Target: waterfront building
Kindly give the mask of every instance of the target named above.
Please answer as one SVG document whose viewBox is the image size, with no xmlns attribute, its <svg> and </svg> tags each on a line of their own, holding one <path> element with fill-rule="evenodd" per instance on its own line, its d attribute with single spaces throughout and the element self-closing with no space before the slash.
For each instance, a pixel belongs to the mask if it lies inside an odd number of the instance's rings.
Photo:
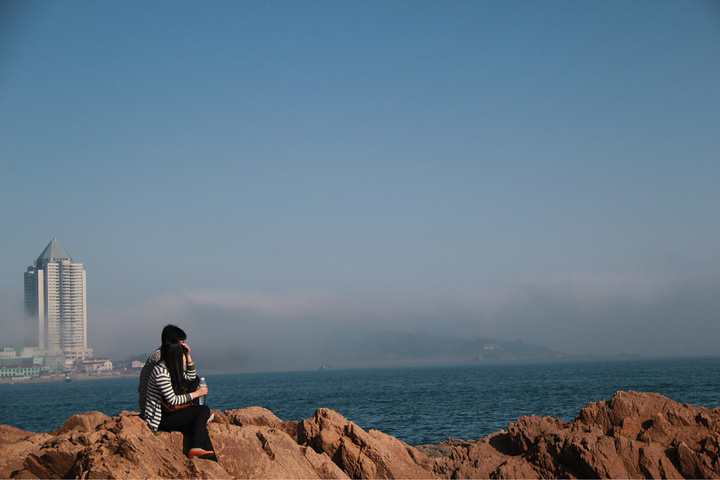
<svg viewBox="0 0 720 480">
<path fill-rule="evenodd" d="M 87 347 L 87 320 L 86 273 L 81 263 L 74 263 L 71 257 L 57 240 L 53 239 L 24 274 L 25 306 L 27 317 L 26 346 L 33 346 L 43 350 L 47 356 L 63 357 L 67 360 L 92 357 L 92 350 Z"/>
<path fill-rule="evenodd" d="M 76 364 L 76 370 L 83 372 L 91 373 L 110 372 L 113 370 L 113 363 L 109 359 L 103 358 L 94 358 L 90 359 L 86 359 L 78 360 Z"/>
<path fill-rule="evenodd" d="M 43 367 L 42 364 L 26 361 L 29 359 L 17 359 L 12 362 L 5 359 L 0 359 L 0 378 L 13 378 L 36 377 L 40 376 Z"/>
</svg>

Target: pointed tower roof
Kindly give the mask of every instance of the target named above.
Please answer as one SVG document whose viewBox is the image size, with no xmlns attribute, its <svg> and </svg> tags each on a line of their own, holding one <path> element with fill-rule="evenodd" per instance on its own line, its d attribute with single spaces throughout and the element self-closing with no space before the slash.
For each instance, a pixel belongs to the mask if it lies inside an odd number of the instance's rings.
<svg viewBox="0 0 720 480">
<path fill-rule="evenodd" d="M 63 260 L 67 260 L 72 261 L 72 259 L 67 252 L 57 240 L 54 238 L 47 246 L 36 260 L 36 265 L 41 265 L 46 263 L 55 262 Z"/>
</svg>

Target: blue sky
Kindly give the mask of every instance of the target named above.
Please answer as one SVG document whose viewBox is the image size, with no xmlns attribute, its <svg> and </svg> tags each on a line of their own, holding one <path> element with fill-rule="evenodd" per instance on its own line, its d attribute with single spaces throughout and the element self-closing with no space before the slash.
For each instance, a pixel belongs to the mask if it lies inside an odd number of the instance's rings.
<svg viewBox="0 0 720 480">
<path fill-rule="evenodd" d="M 336 2 L 67 2 L 4 2 L 0 8 L 0 291 L 3 344 L 14 340 L 22 303 L 22 273 L 54 236 L 87 271 L 91 344 L 98 354 L 117 357 L 152 349 L 163 325 L 171 320 L 185 326 L 201 347 L 254 343 L 270 351 L 333 330 L 337 343 L 371 327 L 432 334 L 519 339 L 574 353 L 715 354 L 720 334 L 720 221 L 720 88 L 720 8 L 717 2 L 446 1 Z"/>
</svg>

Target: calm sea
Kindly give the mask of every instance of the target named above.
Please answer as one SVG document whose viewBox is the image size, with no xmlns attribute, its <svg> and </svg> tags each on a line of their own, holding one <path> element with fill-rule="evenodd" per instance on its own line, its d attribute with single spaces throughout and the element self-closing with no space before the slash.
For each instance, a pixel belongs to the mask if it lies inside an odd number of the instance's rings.
<svg viewBox="0 0 720 480">
<path fill-rule="evenodd" d="M 413 445 L 440 442 L 447 438 L 476 439 L 502 429 L 523 415 L 548 415 L 571 421 L 588 402 L 610 399 L 617 390 L 630 390 L 656 392 L 678 401 L 711 408 L 720 407 L 720 358 L 616 361 L 590 361 L 426 367 L 221 375 L 205 375 L 210 388 L 209 406 L 222 410 L 236 409 L 254 405 L 265 407 L 284 420 L 299 420 L 311 417 L 319 407 L 331 408 L 365 429 L 377 429 Z M 113 416 L 124 410 L 137 411 L 137 378 L 119 378 L 65 383 L 32 383 L 0 384 L 0 395 L 6 406 L 0 410 L 0 424 L 8 424 L 27 431 L 42 432 L 57 429 L 70 415 L 95 410 Z"/>
</svg>

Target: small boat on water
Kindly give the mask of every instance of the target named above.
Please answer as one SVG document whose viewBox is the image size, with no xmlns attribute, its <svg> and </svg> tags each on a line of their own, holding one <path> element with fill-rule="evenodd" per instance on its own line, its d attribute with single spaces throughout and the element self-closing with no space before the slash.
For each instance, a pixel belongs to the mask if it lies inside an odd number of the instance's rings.
<svg viewBox="0 0 720 480">
<path fill-rule="evenodd" d="M 69 373 L 66 373 L 65 376 L 65 382 L 71 382 L 72 380 L 71 375 L 70 377 Z"/>
</svg>

